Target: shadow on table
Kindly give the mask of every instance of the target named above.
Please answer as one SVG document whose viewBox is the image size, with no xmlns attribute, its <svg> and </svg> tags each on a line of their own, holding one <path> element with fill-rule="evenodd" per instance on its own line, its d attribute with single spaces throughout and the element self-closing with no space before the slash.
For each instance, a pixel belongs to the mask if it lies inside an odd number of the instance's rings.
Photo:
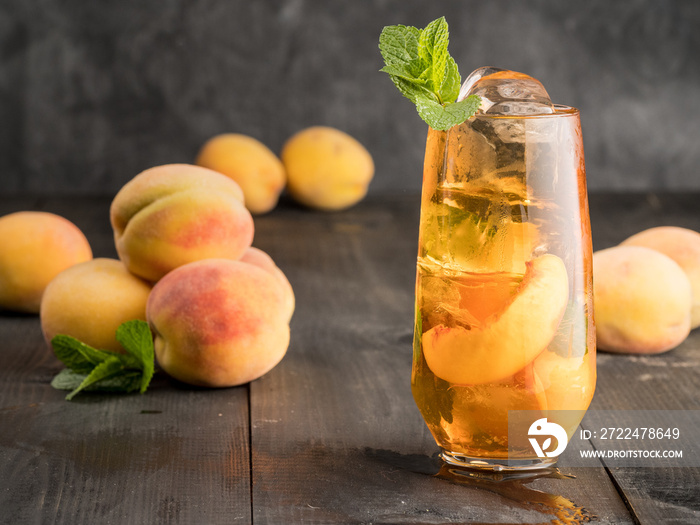
<svg viewBox="0 0 700 525">
<path fill-rule="evenodd" d="M 542 478 L 565 479 L 575 479 L 575 476 L 563 475 L 556 467 L 526 472 L 493 472 L 462 468 L 449 465 L 442 461 L 437 454 L 430 456 L 416 454 L 406 455 L 387 450 L 368 449 L 364 451 L 369 457 L 397 468 L 438 478 L 456 484 L 494 493 L 525 510 L 535 511 L 552 517 L 551 523 L 572 525 L 591 522 L 597 519 L 585 509 L 564 497 L 528 487 L 530 483 Z"/>
</svg>

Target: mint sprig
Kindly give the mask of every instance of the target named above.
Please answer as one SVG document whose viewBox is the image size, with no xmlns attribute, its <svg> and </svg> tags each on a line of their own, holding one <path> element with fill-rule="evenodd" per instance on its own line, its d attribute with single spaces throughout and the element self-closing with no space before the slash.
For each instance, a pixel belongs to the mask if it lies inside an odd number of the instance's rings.
<svg viewBox="0 0 700 525">
<path fill-rule="evenodd" d="M 116 340 L 125 348 L 126 354 L 96 349 L 70 336 L 57 334 L 51 341 L 55 354 L 67 367 L 54 377 L 51 384 L 54 388 L 72 391 L 65 397 L 69 401 L 82 390 L 91 391 L 118 392 L 128 393 L 138 391 L 145 392 L 154 374 L 154 349 L 151 331 L 147 323 L 139 320 L 124 322 L 116 331 Z"/>
<path fill-rule="evenodd" d="M 448 52 L 449 32 L 445 18 L 441 17 L 422 29 L 409 26 L 397 25 L 385 27 L 380 35 L 379 48 L 386 65 L 380 70 L 389 74 L 391 79 L 402 94 L 415 104 L 421 118 L 433 128 L 439 130 L 446 130 L 467 120 L 476 112 L 481 102 L 479 96 L 471 95 L 462 101 L 456 102 L 460 90 L 461 80 L 457 65 Z"/>
</svg>

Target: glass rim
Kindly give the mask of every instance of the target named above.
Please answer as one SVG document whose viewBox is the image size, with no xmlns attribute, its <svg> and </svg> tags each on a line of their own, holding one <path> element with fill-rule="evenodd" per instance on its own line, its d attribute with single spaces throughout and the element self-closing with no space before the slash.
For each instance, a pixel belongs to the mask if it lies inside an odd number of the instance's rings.
<svg viewBox="0 0 700 525">
<path fill-rule="evenodd" d="M 567 116 L 580 116 L 580 111 L 575 107 L 563 104 L 553 104 L 555 111 L 554 113 L 533 114 L 517 115 L 487 114 L 474 114 L 472 118 L 501 119 L 519 120 L 522 119 L 538 119 L 557 118 Z"/>
</svg>

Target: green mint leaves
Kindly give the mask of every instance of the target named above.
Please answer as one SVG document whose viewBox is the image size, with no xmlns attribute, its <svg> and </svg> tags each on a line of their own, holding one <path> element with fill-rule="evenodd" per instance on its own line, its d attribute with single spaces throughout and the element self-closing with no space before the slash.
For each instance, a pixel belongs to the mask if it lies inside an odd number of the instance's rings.
<svg viewBox="0 0 700 525">
<path fill-rule="evenodd" d="M 52 387 L 63 390 L 72 390 L 65 398 L 69 401 L 82 390 L 91 391 L 121 392 L 128 393 L 138 391 L 144 394 L 154 374 L 154 349 L 151 331 L 147 323 L 139 320 L 125 322 L 117 329 L 116 338 L 127 353 L 123 354 L 93 348 L 72 337 L 65 335 L 57 335 L 51 341 L 55 354 L 66 366 L 51 382 Z"/>
<path fill-rule="evenodd" d="M 480 97 L 473 95 L 459 102 L 455 102 L 459 94 L 461 81 L 457 65 L 448 52 L 449 31 L 447 21 L 442 17 L 432 22 L 423 30 L 414 27 L 399 25 L 385 27 L 380 35 L 379 48 L 386 65 L 380 70 L 389 74 L 392 80 L 401 93 L 415 104 L 421 118 L 433 128 L 439 130 L 446 130 L 457 124 L 461 124 L 476 112 L 480 104 Z"/>
</svg>

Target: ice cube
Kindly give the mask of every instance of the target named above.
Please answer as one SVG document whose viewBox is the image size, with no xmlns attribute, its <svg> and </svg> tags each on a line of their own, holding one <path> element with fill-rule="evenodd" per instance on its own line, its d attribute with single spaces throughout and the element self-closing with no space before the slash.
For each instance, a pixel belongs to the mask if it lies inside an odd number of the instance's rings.
<svg viewBox="0 0 700 525">
<path fill-rule="evenodd" d="M 503 115 L 525 115 L 548 114 L 554 113 L 554 108 L 549 96 L 543 85 L 539 81 L 528 75 L 518 72 L 491 67 L 482 67 L 471 73 L 463 83 L 458 100 L 462 100 L 470 95 L 477 95 L 481 97 L 481 105 L 478 112 L 486 114 Z"/>
</svg>

